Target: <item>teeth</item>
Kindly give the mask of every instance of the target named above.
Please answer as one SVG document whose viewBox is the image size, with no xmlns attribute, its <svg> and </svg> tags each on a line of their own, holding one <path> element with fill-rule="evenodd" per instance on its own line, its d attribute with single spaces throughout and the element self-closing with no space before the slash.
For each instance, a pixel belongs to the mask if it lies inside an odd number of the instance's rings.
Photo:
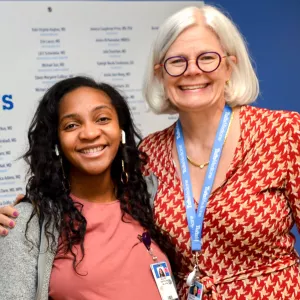
<svg viewBox="0 0 300 300">
<path fill-rule="evenodd" d="M 85 153 L 86 154 L 98 152 L 104 149 L 104 146 L 102 146 L 100 147 L 94 148 L 81 150 L 81 152 Z"/>
<path fill-rule="evenodd" d="M 184 90 L 188 90 L 201 89 L 207 87 L 208 84 L 201 84 L 203 85 L 188 86 L 181 86 L 181 89 Z"/>
</svg>

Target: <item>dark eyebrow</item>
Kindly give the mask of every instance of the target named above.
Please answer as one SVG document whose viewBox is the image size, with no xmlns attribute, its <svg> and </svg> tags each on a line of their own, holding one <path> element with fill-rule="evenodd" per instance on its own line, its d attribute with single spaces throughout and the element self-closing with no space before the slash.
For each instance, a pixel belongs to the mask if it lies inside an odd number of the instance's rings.
<svg viewBox="0 0 300 300">
<path fill-rule="evenodd" d="M 92 110 L 93 112 L 98 110 L 105 109 L 113 110 L 112 107 L 111 107 L 107 105 L 101 105 L 96 107 Z"/>
<path fill-rule="evenodd" d="M 80 118 L 80 115 L 78 114 L 66 114 L 68 115 L 64 115 L 60 120 L 61 123 L 64 119 L 71 119 Z M 96 107 L 91 111 L 94 112 L 98 110 L 106 109 L 113 110 L 112 107 L 111 107 L 107 105 L 100 105 Z"/>
</svg>

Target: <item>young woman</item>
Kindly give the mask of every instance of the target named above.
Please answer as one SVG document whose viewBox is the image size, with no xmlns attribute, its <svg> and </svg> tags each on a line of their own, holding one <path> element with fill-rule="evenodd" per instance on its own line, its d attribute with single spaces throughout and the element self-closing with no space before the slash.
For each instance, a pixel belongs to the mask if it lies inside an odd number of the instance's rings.
<svg viewBox="0 0 300 300">
<path fill-rule="evenodd" d="M 24 157 L 28 164 L 30 177 L 27 185 L 25 199 L 16 207 L 20 213 L 13 232 L 0 241 L 0 262 L 2 275 L 0 281 L 0 299 L 81 299 L 117 299 L 115 295 L 119 294 L 118 299 L 161 299 L 149 266 L 156 261 L 169 261 L 158 245 L 163 251 L 168 252 L 168 241 L 155 227 L 146 184 L 140 169 L 147 157 L 137 149 L 135 139 L 139 137 L 134 127 L 128 107 L 122 96 L 111 86 L 97 83 L 90 79 L 81 77 L 76 77 L 56 83 L 44 96 L 40 102 L 28 132 L 29 148 Z M 149 234 L 155 242 L 150 246 Z M 148 251 L 151 246 L 153 255 L 149 255 Z M 140 239 L 143 235 L 145 246 Z"/>
</svg>

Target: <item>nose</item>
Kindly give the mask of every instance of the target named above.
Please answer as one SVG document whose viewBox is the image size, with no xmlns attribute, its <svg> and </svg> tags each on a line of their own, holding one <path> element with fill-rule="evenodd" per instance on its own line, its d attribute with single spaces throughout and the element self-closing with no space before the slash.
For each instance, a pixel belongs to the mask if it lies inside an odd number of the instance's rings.
<svg viewBox="0 0 300 300">
<path fill-rule="evenodd" d="M 92 122 L 90 122 L 83 125 L 82 126 L 79 136 L 80 139 L 85 140 L 93 140 L 97 138 L 101 135 L 101 130 L 98 125 Z"/>
<path fill-rule="evenodd" d="M 196 60 L 188 60 L 188 65 L 186 70 L 183 75 L 186 76 L 198 75 L 203 73 L 203 71 L 199 69 L 198 64 L 197 66 Z"/>
</svg>

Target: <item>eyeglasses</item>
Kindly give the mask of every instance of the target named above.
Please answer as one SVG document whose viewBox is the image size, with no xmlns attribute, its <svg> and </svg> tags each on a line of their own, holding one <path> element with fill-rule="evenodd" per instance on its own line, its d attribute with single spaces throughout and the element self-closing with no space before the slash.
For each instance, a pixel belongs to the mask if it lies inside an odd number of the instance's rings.
<svg viewBox="0 0 300 300">
<path fill-rule="evenodd" d="M 206 73 L 210 73 L 216 70 L 220 65 L 222 58 L 228 57 L 226 56 L 222 56 L 222 57 L 216 52 L 206 52 L 199 55 L 196 60 L 196 64 L 198 68 L 202 71 Z M 181 76 L 181 75 L 185 73 L 188 67 L 188 62 L 189 62 L 187 58 L 183 56 L 174 56 L 166 59 L 164 63 L 160 65 L 163 66 L 165 70 L 170 76 L 175 77 Z"/>
</svg>

